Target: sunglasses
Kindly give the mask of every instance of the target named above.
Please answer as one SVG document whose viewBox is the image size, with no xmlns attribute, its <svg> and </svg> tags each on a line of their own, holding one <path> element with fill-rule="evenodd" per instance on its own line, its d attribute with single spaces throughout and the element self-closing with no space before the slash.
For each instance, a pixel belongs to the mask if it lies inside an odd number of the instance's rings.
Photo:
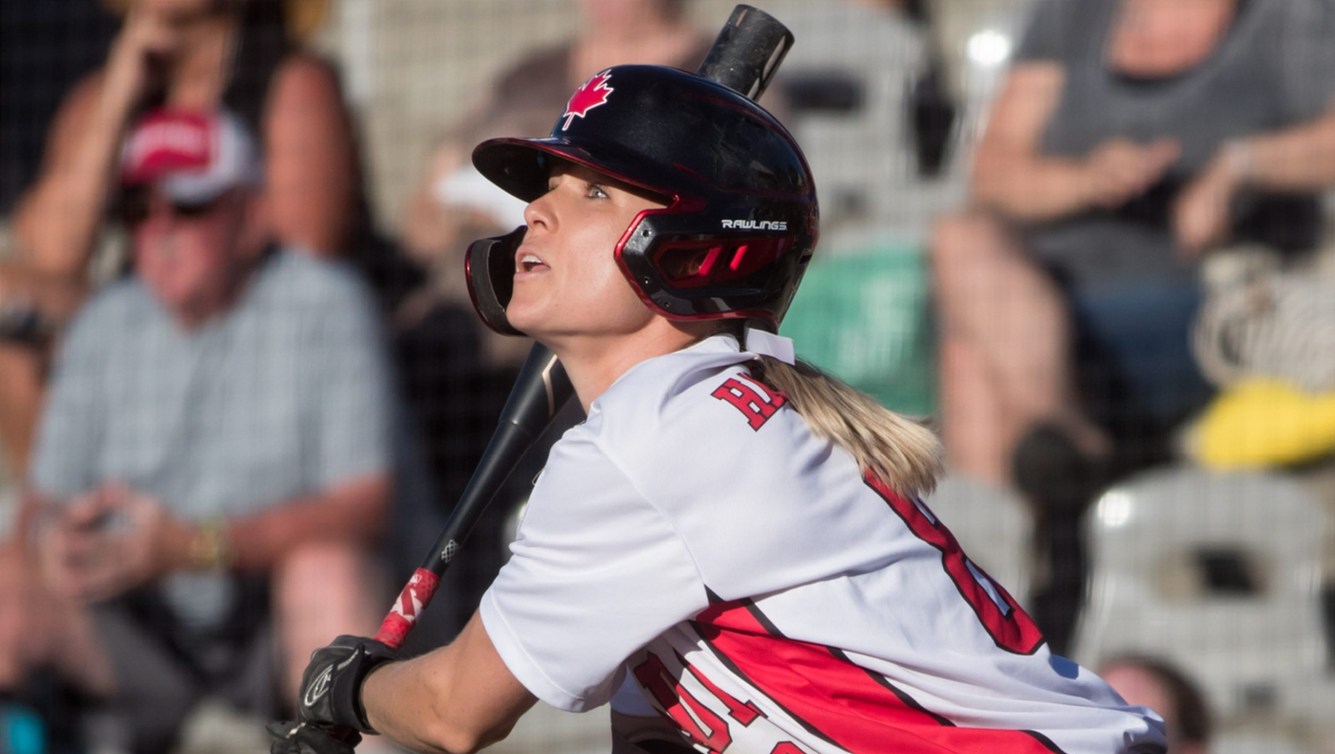
<svg viewBox="0 0 1335 754">
<path fill-rule="evenodd" d="M 153 210 L 153 195 L 148 188 L 131 188 L 121 192 L 116 209 L 116 214 L 127 227 L 134 227 L 148 219 Z M 195 202 L 185 201 L 162 197 L 160 206 L 167 208 L 172 216 L 181 219 L 196 219 L 207 216 L 229 196 L 230 192 L 225 192 L 204 201 Z"/>
</svg>

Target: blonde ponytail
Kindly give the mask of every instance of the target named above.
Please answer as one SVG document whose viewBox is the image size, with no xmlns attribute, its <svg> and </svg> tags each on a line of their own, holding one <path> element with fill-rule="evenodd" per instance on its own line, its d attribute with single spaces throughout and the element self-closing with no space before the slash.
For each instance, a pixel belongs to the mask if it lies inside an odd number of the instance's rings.
<svg viewBox="0 0 1335 754">
<path fill-rule="evenodd" d="M 763 356 L 751 365 L 751 372 L 756 379 L 786 394 L 792 407 L 800 413 L 814 432 L 851 453 L 865 474 L 870 473 L 901 494 L 924 495 L 932 491 L 943 466 L 943 448 L 934 432 L 920 424 L 885 408 L 872 398 L 810 364 L 798 360 L 794 366 L 769 356 Z"/>
</svg>

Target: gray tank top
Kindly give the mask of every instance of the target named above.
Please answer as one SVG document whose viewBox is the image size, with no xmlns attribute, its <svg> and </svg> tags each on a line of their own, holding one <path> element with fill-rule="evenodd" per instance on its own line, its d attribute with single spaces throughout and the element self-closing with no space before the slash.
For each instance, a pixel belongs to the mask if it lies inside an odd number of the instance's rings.
<svg viewBox="0 0 1335 754">
<path fill-rule="evenodd" d="M 1106 139 L 1120 136 L 1143 142 L 1166 136 L 1179 139 L 1184 153 L 1165 178 L 1140 197 L 1117 209 L 1089 211 L 1029 230 L 1028 238 L 1034 254 L 1058 275 L 1074 285 L 1152 277 L 1189 277 L 1195 269 L 1177 258 L 1171 236 L 1171 209 L 1179 192 L 1228 139 L 1282 128 L 1317 116 L 1328 101 L 1335 76 L 1328 40 L 1330 10 L 1311 0 L 1241 0 L 1232 26 L 1209 57 L 1182 73 L 1163 78 L 1138 80 L 1109 69 L 1104 54 L 1119 0 L 1041 0 L 1035 5 L 1030 26 L 1017 52 L 1016 61 L 1057 61 L 1066 68 L 1065 87 L 1041 142 L 1046 153 L 1081 156 Z M 1234 240 L 1260 243 L 1287 252 L 1311 249 L 1320 233 L 1320 205 L 1315 195 L 1248 192 L 1234 206 Z"/>
</svg>

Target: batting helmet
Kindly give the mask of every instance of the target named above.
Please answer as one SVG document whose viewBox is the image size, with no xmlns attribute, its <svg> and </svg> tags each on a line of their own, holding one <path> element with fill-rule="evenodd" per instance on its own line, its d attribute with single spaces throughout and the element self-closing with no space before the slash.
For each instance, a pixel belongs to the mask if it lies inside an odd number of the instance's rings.
<svg viewBox="0 0 1335 754">
<path fill-rule="evenodd" d="M 473 151 L 473 163 L 486 178 L 519 199 L 531 202 L 546 192 L 552 164 L 560 160 L 576 163 L 666 198 L 669 206 L 639 214 L 612 252 L 623 273 L 648 307 L 674 320 L 746 318 L 774 331 L 783 317 L 814 250 L 818 233 L 818 203 L 809 167 L 798 145 L 780 122 L 755 102 L 727 87 L 697 75 L 662 66 L 626 65 L 606 69 L 582 85 L 573 95 L 547 138 L 498 138 L 483 142 Z M 501 333 L 518 334 L 505 317 L 515 269 L 514 252 L 526 229 L 521 227 L 511 234 L 474 243 L 467 254 L 468 281 L 474 304 L 487 326 Z"/>
</svg>

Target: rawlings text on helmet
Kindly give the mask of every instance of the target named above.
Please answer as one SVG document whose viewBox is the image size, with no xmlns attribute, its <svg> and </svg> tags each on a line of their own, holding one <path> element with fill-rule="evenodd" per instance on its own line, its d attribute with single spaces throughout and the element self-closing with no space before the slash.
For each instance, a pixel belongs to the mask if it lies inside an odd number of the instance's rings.
<svg viewBox="0 0 1335 754">
<path fill-rule="evenodd" d="M 788 227 L 787 221 L 773 221 L 767 220 L 759 221 L 744 219 L 722 219 L 720 228 L 727 229 L 752 230 L 763 230 L 786 231 Z"/>
</svg>

